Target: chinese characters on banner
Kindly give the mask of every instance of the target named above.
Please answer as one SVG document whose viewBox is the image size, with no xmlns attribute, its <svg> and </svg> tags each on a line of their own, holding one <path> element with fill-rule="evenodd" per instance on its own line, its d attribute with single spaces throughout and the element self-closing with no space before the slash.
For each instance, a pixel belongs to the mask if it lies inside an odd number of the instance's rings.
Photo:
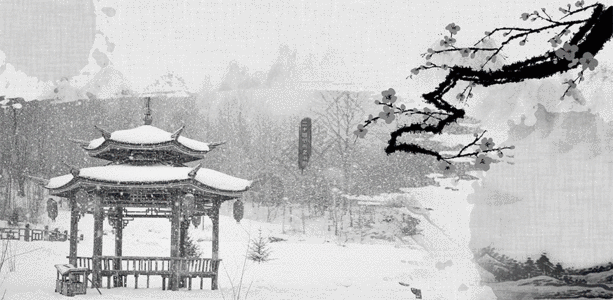
<svg viewBox="0 0 613 300">
<path fill-rule="evenodd" d="M 308 163 L 311 153 L 311 118 L 305 118 L 300 122 L 299 137 L 299 167 L 302 171 L 307 167 Z"/>
</svg>

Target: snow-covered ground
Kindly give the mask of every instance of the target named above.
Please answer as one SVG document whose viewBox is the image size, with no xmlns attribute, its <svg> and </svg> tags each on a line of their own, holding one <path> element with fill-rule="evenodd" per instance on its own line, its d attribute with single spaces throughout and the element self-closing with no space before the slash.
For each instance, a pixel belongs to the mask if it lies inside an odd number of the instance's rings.
<svg viewBox="0 0 613 300">
<path fill-rule="evenodd" d="M 458 265 L 437 268 L 431 259 L 431 255 L 418 245 L 399 246 L 392 243 L 367 244 L 347 243 L 343 245 L 333 240 L 320 237 L 296 236 L 286 236 L 288 241 L 270 244 L 273 260 L 259 264 L 246 260 L 240 299 L 415 299 L 410 289 L 397 283 L 402 281 L 422 289 L 423 299 L 496 299 L 490 288 L 469 281 L 461 289 L 458 284 L 464 278 L 458 278 Z M 221 216 L 220 221 L 220 256 L 223 260 L 220 270 L 219 291 L 210 291 L 210 281 L 205 279 L 205 289 L 200 291 L 198 279 L 194 281 L 195 290 L 161 291 L 161 279 L 152 277 L 149 290 L 141 282 L 138 289 L 134 289 L 134 278 L 129 276 L 127 288 L 101 289 L 102 296 L 94 289 L 88 289 L 87 295 L 77 295 L 78 298 L 121 299 L 205 298 L 220 299 L 233 299 L 240 281 L 248 239 L 257 237 L 258 229 L 262 228 L 262 234 L 280 236 L 281 225 L 242 220 L 238 225 L 231 217 Z M 65 297 L 54 292 L 56 275 L 54 264 L 67 262 L 69 242 L 32 242 L 10 241 L 11 252 L 18 255 L 15 259 L 15 271 L 11 273 L 5 265 L 2 271 L 3 280 L 0 292 L 6 291 L 6 299 L 59 299 Z M 170 254 L 170 222 L 165 219 L 137 219 L 130 222 L 124 230 L 123 255 L 166 256 Z M 78 256 L 92 256 L 92 215 L 85 215 L 78 224 L 85 238 L 78 246 Z M 204 257 L 210 257 L 210 221 L 205 217 L 204 227 L 190 228 L 190 234 L 204 252 Z M 114 236 L 106 223 L 102 255 L 112 255 L 114 250 Z M 59 219 L 49 227 L 68 228 L 69 216 L 68 211 L 60 211 Z"/>
</svg>

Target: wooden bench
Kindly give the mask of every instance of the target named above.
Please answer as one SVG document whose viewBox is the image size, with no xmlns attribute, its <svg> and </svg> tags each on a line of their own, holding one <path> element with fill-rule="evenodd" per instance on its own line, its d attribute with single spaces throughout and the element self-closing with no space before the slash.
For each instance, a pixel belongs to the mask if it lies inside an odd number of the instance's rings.
<svg viewBox="0 0 613 300">
<path fill-rule="evenodd" d="M 127 276 L 134 276 L 134 286 L 138 289 L 138 281 L 140 276 L 146 276 L 146 287 L 149 288 L 150 280 L 150 276 L 161 276 L 162 280 L 162 289 L 165 290 L 167 286 L 166 283 L 172 276 L 172 271 L 171 262 L 178 264 L 181 285 L 191 290 L 192 284 L 192 279 L 200 277 L 200 289 L 203 289 L 203 278 L 211 278 L 214 282 L 217 278 L 217 271 L 221 260 L 216 260 L 201 258 L 179 258 L 157 257 L 146 257 L 126 256 L 122 257 L 114 256 L 102 256 L 100 259 L 100 274 L 102 281 L 105 276 L 107 287 L 109 290 L 114 282 L 116 286 L 126 287 L 127 283 Z M 77 257 L 77 264 L 82 267 L 87 267 L 93 269 L 92 257 Z"/>
<path fill-rule="evenodd" d="M 86 294 L 88 275 L 90 272 L 90 270 L 86 268 L 76 268 L 70 264 L 58 264 L 54 266 L 57 270 L 56 286 L 55 291 L 63 295 L 73 297 L 71 296 L 82 294 Z"/>
</svg>

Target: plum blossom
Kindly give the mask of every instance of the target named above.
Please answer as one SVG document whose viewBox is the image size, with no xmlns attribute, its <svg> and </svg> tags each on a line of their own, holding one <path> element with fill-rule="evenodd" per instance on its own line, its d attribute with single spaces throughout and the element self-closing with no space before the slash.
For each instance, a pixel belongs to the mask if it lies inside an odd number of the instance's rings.
<svg viewBox="0 0 613 300">
<path fill-rule="evenodd" d="M 444 161 L 441 161 L 439 164 L 439 169 L 442 170 L 444 175 L 449 175 L 455 172 L 456 167 L 455 166 Z"/>
<path fill-rule="evenodd" d="M 572 80 L 568 79 L 570 80 L 563 82 L 569 85 L 569 88 L 576 88 L 576 83 Z"/>
<path fill-rule="evenodd" d="M 529 14 L 527 13 L 522 13 L 521 17 L 520 18 L 525 21 L 529 18 Z"/>
<path fill-rule="evenodd" d="M 575 55 L 578 50 L 578 46 L 576 45 L 571 45 L 567 42 L 565 42 L 564 46 L 561 48 L 556 50 L 555 52 L 557 56 L 561 59 L 563 58 L 567 60 L 572 61 L 575 57 Z"/>
<path fill-rule="evenodd" d="M 446 28 L 453 36 L 453 34 L 457 34 L 458 31 L 460 31 L 460 26 L 456 25 L 455 23 L 451 23 L 446 26 Z"/>
<path fill-rule="evenodd" d="M 387 110 L 386 109 L 386 108 L 390 108 L 386 106 L 385 108 L 384 106 L 384 111 L 380 112 L 379 114 L 379 118 L 384 119 L 387 124 L 391 124 L 395 118 L 395 115 L 391 109 Z"/>
<path fill-rule="evenodd" d="M 592 54 L 588 52 L 587 52 L 583 54 L 583 56 L 579 61 L 583 67 L 583 70 L 589 68 L 592 72 L 598 64 L 598 61 L 594 58 Z"/>
<path fill-rule="evenodd" d="M 559 36 L 554 36 L 556 37 L 552 38 L 549 40 L 547 41 L 551 43 L 552 47 L 557 47 L 560 43 L 561 45 L 562 41 Z"/>
<path fill-rule="evenodd" d="M 440 41 L 440 46 L 447 47 L 449 47 L 453 45 L 456 41 L 454 38 L 451 38 L 447 36 L 446 36 L 443 38 L 445 39 Z"/>
<path fill-rule="evenodd" d="M 492 163 L 492 159 L 486 155 L 482 154 L 481 154 L 477 156 L 475 163 L 475 167 L 484 171 L 488 171 L 490 168 L 490 164 Z"/>
<path fill-rule="evenodd" d="M 480 145 L 481 150 L 483 150 L 484 151 L 493 149 L 495 143 L 494 143 L 492 138 L 484 138 L 483 137 L 482 142 Z"/>
<path fill-rule="evenodd" d="M 354 131 L 354 135 L 355 134 L 360 138 L 364 138 L 368 130 L 364 128 L 365 127 L 361 124 L 359 124 L 356 131 Z"/>
<path fill-rule="evenodd" d="M 382 98 L 383 103 L 388 103 L 393 104 L 397 99 L 397 97 L 395 95 L 395 90 L 392 88 L 389 89 L 381 92 L 383 99 Z"/>
<path fill-rule="evenodd" d="M 470 53 L 470 49 L 466 48 L 465 48 L 460 51 L 460 52 L 463 58 L 464 57 L 468 57 Z"/>
</svg>

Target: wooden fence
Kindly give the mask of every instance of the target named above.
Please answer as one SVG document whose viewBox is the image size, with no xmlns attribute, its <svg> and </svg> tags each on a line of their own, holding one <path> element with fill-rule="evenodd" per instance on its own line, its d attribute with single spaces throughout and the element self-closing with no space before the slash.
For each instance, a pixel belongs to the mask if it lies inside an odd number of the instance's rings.
<svg viewBox="0 0 613 300">
<path fill-rule="evenodd" d="M 56 230 L 31 229 L 29 228 L 0 228 L 0 240 L 12 240 L 35 241 L 66 241 L 68 238 L 68 234 L 65 232 L 60 232 Z"/>
</svg>

